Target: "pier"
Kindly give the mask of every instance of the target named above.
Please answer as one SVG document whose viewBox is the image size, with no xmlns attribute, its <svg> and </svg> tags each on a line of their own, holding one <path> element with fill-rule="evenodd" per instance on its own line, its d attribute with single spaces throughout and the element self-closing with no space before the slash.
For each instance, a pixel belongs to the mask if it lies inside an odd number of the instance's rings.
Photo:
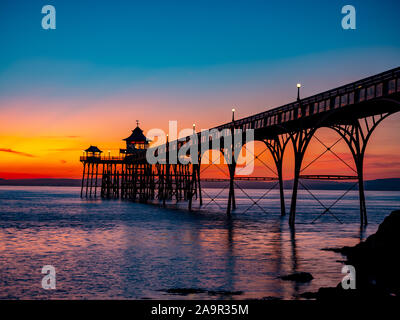
<svg viewBox="0 0 400 320">
<path fill-rule="evenodd" d="M 247 130 L 254 130 L 254 140 L 263 142 L 267 151 L 271 152 L 276 168 L 276 177 L 267 178 L 261 177 L 247 177 L 248 181 L 276 181 L 279 187 L 282 216 L 286 214 L 283 180 L 283 161 L 287 145 L 291 142 L 294 152 L 294 177 L 289 220 L 290 227 L 295 225 L 296 210 L 298 190 L 302 180 L 353 180 L 358 187 L 360 208 L 360 224 L 364 226 L 368 221 L 365 199 L 364 180 L 364 156 L 369 139 L 374 131 L 386 118 L 400 110 L 400 68 L 396 68 L 304 99 L 300 99 L 300 84 L 298 88 L 298 97 L 296 101 L 280 107 L 237 120 L 233 117 L 231 122 L 212 128 L 215 132 L 230 131 L 232 135 L 241 130 L 243 137 Z M 200 167 L 203 154 L 199 149 L 195 162 L 192 156 L 187 164 L 169 163 L 169 153 L 178 151 L 192 141 L 191 136 L 159 146 L 156 151 L 149 147 L 148 142 L 138 124 L 126 140 L 126 148 L 120 150 L 120 156 L 116 157 L 106 156 L 97 146 L 91 146 L 80 159 L 83 165 L 81 197 L 89 198 L 94 197 L 127 199 L 144 203 L 157 200 L 164 206 L 171 200 L 187 202 L 188 209 L 192 210 L 193 201 L 198 200 L 199 207 L 203 205 L 201 183 L 207 179 L 202 180 Z M 318 175 L 302 175 L 304 155 L 310 142 L 317 130 L 322 128 L 330 128 L 338 134 L 339 139 L 345 141 L 354 161 L 354 175 L 334 175 L 322 173 Z M 229 185 L 229 193 L 226 211 L 228 215 L 236 208 L 235 189 L 241 188 L 235 181 L 246 180 L 246 177 L 235 177 L 236 156 L 232 150 L 230 156 L 220 146 L 217 151 L 232 160 L 227 164 L 229 174 L 225 180 Z M 209 150 L 213 150 L 212 137 L 205 137 L 193 131 L 199 144 L 206 144 Z M 152 164 L 147 161 L 146 154 L 149 150 L 166 160 L 164 162 Z M 332 146 L 327 146 L 320 141 L 328 152 L 332 152 Z"/>
</svg>

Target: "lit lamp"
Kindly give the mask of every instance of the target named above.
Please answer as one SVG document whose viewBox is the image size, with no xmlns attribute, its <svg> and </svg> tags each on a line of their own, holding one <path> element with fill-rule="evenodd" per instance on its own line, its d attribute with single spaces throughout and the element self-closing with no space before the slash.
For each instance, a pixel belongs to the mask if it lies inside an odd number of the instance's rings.
<svg viewBox="0 0 400 320">
<path fill-rule="evenodd" d="M 234 120 L 235 108 L 233 108 L 232 111 L 232 122 L 234 122 Z"/>
<path fill-rule="evenodd" d="M 300 98 L 300 91 L 301 85 L 299 82 L 297 85 L 298 92 L 297 90 L 297 99 L 299 102 Z"/>
<path fill-rule="evenodd" d="M 196 127 L 195 129 L 196 126 L 193 122 L 193 131 L 195 134 L 196 131 Z"/>
</svg>

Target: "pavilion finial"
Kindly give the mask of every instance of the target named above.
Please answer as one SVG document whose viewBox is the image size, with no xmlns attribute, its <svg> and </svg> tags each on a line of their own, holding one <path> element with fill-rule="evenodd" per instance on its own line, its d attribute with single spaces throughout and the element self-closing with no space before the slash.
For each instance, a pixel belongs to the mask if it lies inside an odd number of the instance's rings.
<svg viewBox="0 0 400 320">
<path fill-rule="evenodd" d="M 136 120 L 137 127 L 139 127 L 139 120 Z"/>
</svg>

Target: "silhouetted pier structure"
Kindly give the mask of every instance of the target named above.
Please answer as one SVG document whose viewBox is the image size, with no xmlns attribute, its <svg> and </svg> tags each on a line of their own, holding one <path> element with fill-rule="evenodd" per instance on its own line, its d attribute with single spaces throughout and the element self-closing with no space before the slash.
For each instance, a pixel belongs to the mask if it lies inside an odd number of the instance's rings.
<svg viewBox="0 0 400 320">
<path fill-rule="evenodd" d="M 120 149 L 120 156 L 102 156 L 102 151 L 95 146 L 92 146 L 85 151 L 85 155 L 80 159 L 83 164 L 83 171 L 81 191 L 81 197 L 98 197 L 97 188 L 102 198 L 115 199 L 119 198 L 132 200 L 146 203 L 147 201 L 158 199 L 165 205 L 168 200 L 184 201 L 191 200 L 193 196 L 197 198 L 199 194 L 200 183 L 198 179 L 199 175 L 198 165 L 194 165 L 170 164 L 166 162 L 165 164 L 149 164 L 146 159 L 146 152 L 149 142 L 137 124 L 130 137 L 126 138 L 126 149 Z M 101 180 L 97 178 L 101 175 Z"/>
<path fill-rule="evenodd" d="M 367 214 L 365 200 L 363 165 L 366 147 L 372 133 L 381 122 L 392 114 L 400 111 L 400 67 L 303 99 L 298 98 L 295 102 L 270 110 L 237 120 L 233 118 L 231 122 L 212 128 L 220 132 L 226 129 L 234 134 L 240 128 L 244 134 L 247 130 L 254 129 L 254 140 L 263 142 L 272 155 L 276 167 L 277 181 L 279 185 L 281 204 L 281 216 L 286 214 L 283 182 L 283 162 L 286 146 L 291 142 L 294 153 L 294 177 L 290 211 L 289 224 L 294 227 L 296 210 L 298 189 L 302 179 L 313 180 L 355 180 L 359 190 L 360 216 L 361 225 L 367 225 Z M 166 163 L 149 164 L 146 159 L 147 141 L 138 126 L 127 140 L 127 149 L 122 149 L 119 157 L 101 156 L 102 152 L 95 147 L 89 148 L 81 159 L 83 170 L 81 197 L 96 197 L 98 187 L 102 198 L 116 198 L 129 199 L 144 202 L 157 199 L 165 205 L 166 201 L 173 199 L 177 201 L 188 201 L 188 206 L 191 210 L 193 199 L 198 199 L 201 207 L 202 199 L 200 161 L 204 153 L 199 150 L 198 157 L 199 163 L 177 164 L 169 163 L 169 152 L 177 152 L 190 141 L 190 137 L 174 142 L 169 142 L 158 148 L 158 155 L 163 154 Z M 329 128 L 335 131 L 348 146 L 355 164 L 354 175 L 302 175 L 302 166 L 305 153 L 310 142 L 319 128 Z M 225 154 L 221 146 L 218 151 L 231 159 L 228 165 L 228 175 L 229 191 L 227 210 L 228 215 L 236 208 L 235 189 L 239 187 L 234 181 L 242 179 L 235 176 L 236 156 L 233 151 L 229 156 Z M 212 137 L 203 137 L 200 132 L 193 132 L 200 144 L 208 144 L 208 149 L 213 150 Z M 332 146 L 328 146 L 318 139 L 323 146 L 341 160 L 332 150 Z M 323 213 L 329 212 L 329 207 Z M 102 184 L 97 184 L 100 179 Z"/>
</svg>

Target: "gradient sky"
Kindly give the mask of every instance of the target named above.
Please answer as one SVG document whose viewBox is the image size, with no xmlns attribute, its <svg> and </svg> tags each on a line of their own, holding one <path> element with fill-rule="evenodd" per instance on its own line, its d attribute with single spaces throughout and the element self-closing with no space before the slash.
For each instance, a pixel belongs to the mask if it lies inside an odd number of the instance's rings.
<svg viewBox="0 0 400 320">
<path fill-rule="evenodd" d="M 303 83 L 302 96 L 308 96 L 400 65 L 400 38 L 399 1 L 249 1 L 73 1 L 1 0 L 0 8 L 0 178 L 63 177 L 80 178 L 81 165 L 78 160 L 83 150 L 92 144 L 116 154 L 138 118 L 144 131 L 154 128 L 168 129 L 168 120 L 177 120 L 181 129 L 190 127 L 194 121 L 198 128 L 207 128 L 229 121 L 232 106 L 236 107 L 239 118 L 293 101 L 296 96 L 296 82 Z M 400 138 L 399 115 L 393 115 L 378 128 L 367 151 L 365 178 L 400 177 Z M 357 30 L 342 30 L 341 25 L 341 7 L 347 4 L 355 6 L 357 13 Z M 343 173 L 346 169 L 327 154 L 309 173 Z M 41 7 L 47 4 L 55 5 L 57 16 L 57 30 L 41 29 Z M 322 151 L 318 142 L 313 142 L 307 156 L 310 160 Z M 327 142 L 335 142 L 336 136 L 324 130 L 317 134 Z M 344 145 L 337 145 L 337 151 L 351 163 L 350 154 Z M 285 166 L 290 177 L 292 164 L 290 148 Z"/>
</svg>

